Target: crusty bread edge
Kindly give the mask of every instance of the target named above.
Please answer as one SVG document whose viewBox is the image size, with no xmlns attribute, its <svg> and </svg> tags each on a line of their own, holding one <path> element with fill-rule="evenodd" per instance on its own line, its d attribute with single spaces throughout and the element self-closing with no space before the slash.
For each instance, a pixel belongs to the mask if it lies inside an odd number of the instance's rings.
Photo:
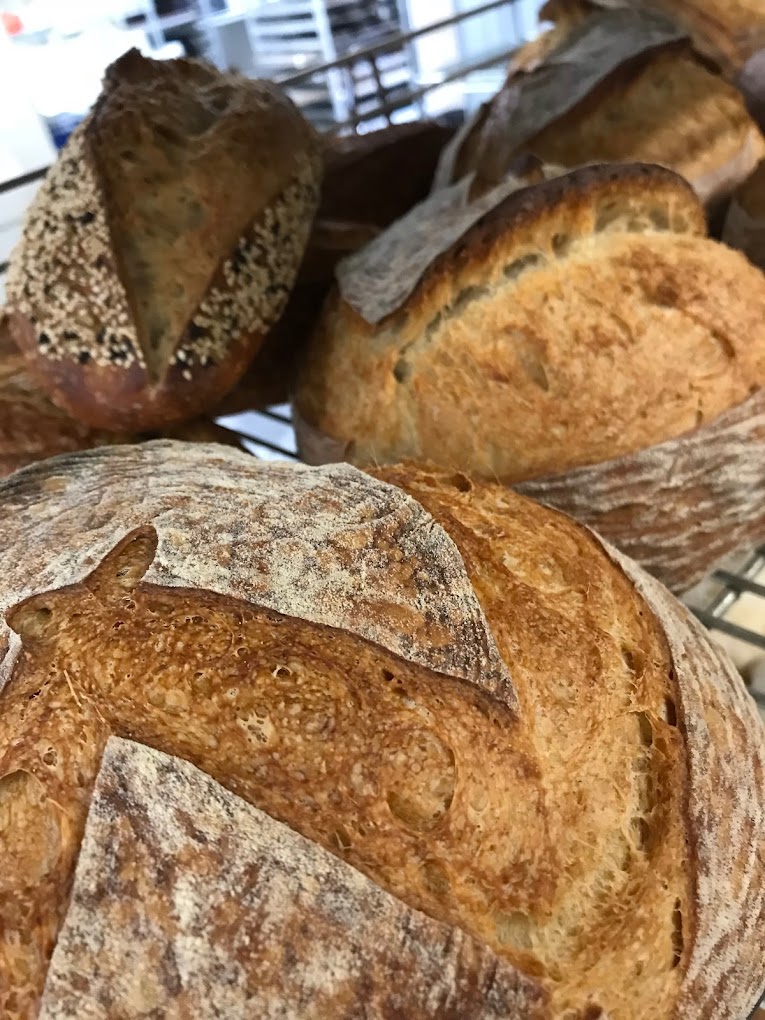
<svg viewBox="0 0 765 1020">
<path fill-rule="evenodd" d="M 706 236 L 706 222 L 703 210 L 691 185 L 675 172 L 654 164 L 630 164 L 591 164 L 511 192 L 464 231 L 454 243 L 449 245 L 431 260 L 427 267 L 409 288 L 406 299 L 393 311 L 372 323 L 344 296 L 341 283 L 330 295 L 330 300 L 339 303 L 341 312 L 355 328 L 370 335 L 398 315 L 436 302 L 435 296 L 447 281 L 456 280 L 468 266 L 484 263 L 490 256 L 495 245 L 500 241 L 506 246 L 512 244 L 515 236 L 527 246 L 537 233 L 552 236 L 557 232 L 556 214 L 562 212 L 581 229 L 581 236 L 598 231 L 596 204 L 614 197 L 642 201 L 648 207 L 656 204 L 656 189 L 660 187 L 673 190 L 682 208 L 682 229 L 677 227 L 678 219 L 668 227 L 669 232 Z M 363 250 L 354 256 L 360 265 Z"/>
<path fill-rule="evenodd" d="M 740 1020 L 754 1007 L 765 989 L 765 967 L 759 933 L 765 930 L 765 875 L 762 868 L 762 854 L 765 849 L 765 727 L 728 654 L 712 642 L 703 627 L 658 581 L 595 534 L 615 564 L 621 568 L 663 628 L 670 647 L 679 699 L 678 723 L 684 731 L 689 776 L 689 830 L 695 886 L 695 928 L 692 948 L 675 1009 L 676 1018 L 697 1017 L 706 1020 Z"/>
<path fill-rule="evenodd" d="M 744 402 L 689 433 L 613 459 L 513 484 L 515 491 L 560 510 L 597 531 L 677 594 L 688 590 L 729 553 L 765 539 L 765 388 L 757 390 Z M 348 460 L 354 464 L 353 438 L 342 439 L 328 435 L 311 423 L 293 400 L 293 421 L 299 455 L 312 466 Z"/>
<path fill-rule="evenodd" d="M 689 589 L 726 555 L 765 538 L 765 389 L 759 389 L 745 401 L 692 432 L 612 460 L 522 482 L 513 486 L 518 492 L 552 506 L 589 525 L 678 594 Z"/>
</svg>

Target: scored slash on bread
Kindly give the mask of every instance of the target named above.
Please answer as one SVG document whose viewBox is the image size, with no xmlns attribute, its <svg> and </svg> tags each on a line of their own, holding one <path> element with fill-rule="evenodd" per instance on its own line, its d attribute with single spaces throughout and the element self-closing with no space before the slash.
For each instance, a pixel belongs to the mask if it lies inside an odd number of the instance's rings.
<svg viewBox="0 0 765 1020">
<path fill-rule="evenodd" d="M 764 516 L 757 393 L 765 383 L 765 278 L 739 254 L 704 237 L 703 211 L 689 186 L 670 171 L 650 167 L 591 166 L 509 195 L 436 255 L 439 224 L 425 202 L 416 213 L 422 234 L 435 238 L 428 265 L 413 267 L 404 233 L 393 228 L 344 265 L 306 355 L 294 399 L 301 455 L 316 463 L 313 436 L 324 441 L 317 459 L 348 459 L 359 465 L 422 458 L 511 485 L 555 475 L 559 495 L 567 486 L 566 472 L 591 468 L 593 501 L 588 522 L 621 543 L 632 535 L 647 567 L 675 559 L 673 570 L 659 575 L 676 590 L 691 585 L 704 568 L 704 543 L 696 543 L 689 561 L 682 561 L 687 526 L 720 532 L 707 554 L 730 551 L 735 543 L 757 536 Z M 705 444 L 698 442 L 682 476 L 674 473 L 678 458 L 634 464 L 633 477 L 650 466 L 650 494 L 666 512 L 656 532 L 644 533 L 640 502 L 619 503 L 620 457 L 650 458 L 652 450 L 707 428 L 712 439 L 728 413 L 739 415 L 725 451 L 731 460 L 714 498 L 686 507 L 705 465 Z M 587 500 L 586 492 L 573 493 L 564 510 Z M 720 522 L 735 506 L 735 527 Z M 707 462 L 712 466 L 719 444 L 711 443 Z M 653 541 L 658 556 L 646 555 Z"/>
<path fill-rule="evenodd" d="M 367 1017 L 407 1016 L 407 1020 L 503 1020 L 519 1016 L 545 1020 L 547 997 L 538 985 L 464 933 L 412 909 L 334 855 L 244 801 L 183 760 L 119 738 L 110 738 L 106 746 L 89 811 L 70 904 L 48 975 L 40 1020 L 81 1020 L 84 1000 L 80 975 L 88 974 L 87 1004 L 107 1012 L 160 1002 L 163 1016 L 290 1017 L 319 1020 L 362 1014 Z M 148 940 L 170 948 L 162 953 L 146 953 Z"/>
<path fill-rule="evenodd" d="M 549 43 L 536 40 L 514 58 L 505 85 L 466 122 L 444 152 L 436 179 L 443 185 L 472 173 L 487 187 L 501 180 L 511 160 L 520 153 L 531 152 L 543 161 L 572 168 L 591 162 L 644 162 L 665 165 L 687 178 L 711 212 L 717 213 L 719 205 L 765 154 L 765 140 L 748 112 L 742 95 L 694 53 L 680 29 L 653 10 L 589 8 L 573 17 L 569 13 L 549 34 Z"/>
<path fill-rule="evenodd" d="M 144 430 L 186 419 L 213 407 L 241 376 L 286 303 L 299 266 L 318 199 L 320 157 L 317 136 L 288 99 L 268 83 L 220 72 L 197 61 L 150 61 L 132 50 L 108 69 L 102 94 L 89 117 L 77 128 L 44 181 L 29 210 L 22 239 L 12 255 L 7 284 L 7 302 L 14 337 L 37 380 L 54 401 L 83 423 L 118 430 Z"/>
<path fill-rule="evenodd" d="M 151 1008 L 167 1011 L 194 988 L 199 1017 L 212 1017 L 233 973 L 243 1003 L 306 1004 L 306 1017 L 353 1015 L 359 1003 L 395 1002 L 401 982 L 399 952 L 411 968 L 412 1016 L 442 1015 L 424 997 L 436 952 L 455 963 L 431 987 L 464 1019 L 496 1016 L 498 995 L 512 993 L 509 1017 L 590 1020 L 605 1012 L 631 1020 L 707 1017 L 738 1020 L 765 984 L 759 932 L 765 919 L 765 880 L 761 865 L 765 816 L 765 733 L 736 672 L 687 614 L 656 584 L 577 524 L 502 487 L 431 469 L 390 468 L 373 478 L 345 464 L 316 470 L 295 464 L 264 464 L 221 448 L 162 442 L 54 458 L 0 482 L 6 532 L 1 567 L 0 834 L 9 851 L 0 883 L 0 1002 L 12 1016 L 72 1017 L 71 991 L 82 1011 L 141 991 Z M 258 948 L 258 919 L 287 923 Z M 332 950 L 315 941 L 331 920 Z M 380 913 L 365 933 L 365 910 Z"/>
</svg>

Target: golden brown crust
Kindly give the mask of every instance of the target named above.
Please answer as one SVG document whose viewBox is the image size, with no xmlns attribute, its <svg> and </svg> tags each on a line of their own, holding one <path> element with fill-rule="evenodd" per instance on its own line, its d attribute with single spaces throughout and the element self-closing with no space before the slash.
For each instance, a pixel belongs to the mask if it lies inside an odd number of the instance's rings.
<svg viewBox="0 0 765 1020">
<path fill-rule="evenodd" d="M 444 153 L 439 180 L 456 180 L 472 171 L 489 183 L 500 180 L 509 160 L 520 151 L 530 151 L 546 162 L 572 167 L 591 162 L 643 162 L 663 164 L 688 178 L 705 204 L 718 205 L 765 154 L 765 140 L 750 117 L 740 93 L 694 55 L 687 44 L 672 39 L 672 26 L 647 10 L 596 10 L 588 17 L 564 20 L 552 33 L 550 45 L 542 50 L 534 42 L 534 60 L 529 71 L 518 57 L 503 88 L 461 131 Z"/>
<path fill-rule="evenodd" d="M 677 593 L 685 592 L 728 555 L 757 544 L 765 533 L 765 475 L 762 470 L 765 454 L 765 389 L 759 389 L 750 399 L 691 433 L 624 457 L 521 483 L 516 489 L 524 494 L 559 509 L 584 522 Z"/>
<path fill-rule="evenodd" d="M 319 149 L 312 131 L 292 105 L 270 85 L 220 73 L 194 61 L 152 62 L 131 51 L 109 69 L 101 97 L 88 120 L 75 132 L 45 180 L 28 213 L 24 236 L 12 257 L 7 289 L 13 335 L 39 381 L 56 403 L 78 419 L 94 427 L 127 430 L 155 428 L 189 418 L 215 405 L 240 377 L 284 305 L 295 278 L 318 197 Z"/>
<path fill-rule="evenodd" d="M 193 1015 L 200 1020 L 223 1016 L 323 1018 L 406 1017 L 413 1020 L 505 1020 L 549 1017 L 543 991 L 481 944 L 405 905 L 353 868 L 234 795 L 188 763 L 125 740 L 112 738 L 107 745 L 91 804 L 70 905 L 47 980 L 40 1020 L 76 1020 L 92 1012 L 122 1014 L 156 1001 L 165 1015 Z"/>
<path fill-rule="evenodd" d="M 351 298 L 363 310 L 368 279 L 386 284 L 381 257 L 361 264 L 345 301 L 337 294 L 329 301 L 306 358 L 295 397 L 296 409 L 308 425 L 348 446 L 347 455 L 355 463 L 391 463 L 403 457 L 421 457 L 481 476 L 513 483 L 628 454 L 684 434 L 741 403 L 765 381 L 765 279 L 739 255 L 702 237 L 699 206 L 667 171 L 587 168 L 513 195 L 487 215 L 429 269 L 400 311 L 372 327 L 350 304 Z"/>
<path fill-rule="evenodd" d="M 765 13 L 759 0 L 588 0 L 589 4 L 611 7 L 645 8 L 660 11 L 669 16 L 692 35 L 695 47 L 702 53 L 711 57 L 730 74 L 740 69 L 750 56 L 765 46 Z M 539 15 L 557 20 L 558 5 L 552 0 Z"/>
<path fill-rule="evenodd" d="M 765 848 L 765 827 L 749 817 L 748 803 L 762 819 L 765 815 L 765 730 L 756 705 L 740 682 L 740 675 L 725 653 L 708 638 L 693 615 L 673 600 L 662 586 L 614 549 L 609 550 L 614 560 L 620 564 L 654 614 L 662 619 L 671 650 L 675 672 L 682 695 L 678 718 L 687 738 L 689 790 L 689 855 L 693 857 L 696 933 L 693 960 L 685 974 L 675 1015 L 732 1020 L 747 1014 L 765 992 L 765 975 L 757 972 L 762 960 L 761 946 L 740 942 L 731 934 L 739 925 L 761 932 L 765 923 L 765 891 L 763 887 L 762 855 Z M 756 848 L 745 861 L 740 854 L 739 843 L 751 830 Z M 710 815 L 708 797 L 714 790 L 715 806 Z M 706 685 L 704 678 L 714 674 L 716 683 Z M 726 876 L 723 896 L 719 883 L 721 875 Z M 740 765 L 733 765 L 733 755 L 741 755 Z"/>
<path fill-rule="evenodd" d="M 660 167 L 637 164 L 588 166 L 566 174 L 561 168 L 535 163 L 542 175 L 522 169 L 520 175 L 512 174 L 496 187 L 472 199 L 466 181 L 438 191 L 355 255 L 343 261 L 336 274 L 340 295 L 368 324 L 382 324 L 410 300 L 418 304 L 435 300 L 447 277 L 464 277 L 470 264 L 486 257 L 501 239 L 534 257 L 542 256 L 555 240 L 555 258 L 564 256 L 573 237 L 584 239 L 598 233 L 664 231 L 701 236 L 705 230 L 704 215 L 689 185 L 678 176 Z M 540 260 L 507 267 L 507 279 L 515 279 Z"/>
<path fill-rule="evenodd" d="M 382 483 L 345 466 L 315 471 L 296 465 L 261 465 L 231 451 L 161 443 L 61 457 L 0 483 L 0 505 L 12 507 L 1 558 L 5 685 L 0 697 L 0 823 L 6 845 L 19 849 L 0 881 L 4 929 L 0 974 L 14 974 L 15 1017 L 35 1002 L 56 933 L 67 914 L 67 893 L 91 802 L 93 833 L 103 832 L 115 806 L 90 801 L 105 741 L 113 733 L 193 763 L 232 792 L 360 870 L 381 889 L 382 926 L 403 915 L 413 919 L 425 960 L 440 941 L 439 926 L 416 920 L 414 909 L 472 936 L 529 977 L 517 981 L 517 1017 L 529 1018 L 540 1005 L 534 984 L 550 994 L 549 1016 L 595 1017 L 602 1007 L 623 1018 L 738 1017 L 765 979 L 755 921 L 765 909 L 763 873 L 765 735 L 737 677 L 707 647 L 707 639 L 627 563 L 648 604 L 588 530 L 497 485 L 479 484 L 435 470 L 389 468 Z M 103 837 L 88 842 L 81 866 L 109 877 Z M 84 882 L 76 893 L 62 954 L 82 929 Z M 397 982 L 385 968 L 387 944 L 369 978 L 386 994 Z M 338 973 L 328 966 L 314 977 L 319 994 L 338 995 Z M 339 883 L 350 873 L 317 850 L 314 855 Z M 143 788 L 154 817 L 168 799 Z M 298 983 L 310 960 L 295 941 Z M 29 831 L 38 834 L 33 854 L 20 852 Z M 130 797 L 119 808 L 129 820 L 138 802 Z M 171 867 L 156 885 L 175 882 Z"/>
<path fill-rule="evenodd" d="M 592 524 L 675 590 L 684 590 L 722 556 L 744 542 L 759 540 L 763 522 L 761 391 L 765 381 L 765 279 L 739 255 L 702 237 L 699 207 L 661 176 L 624 176 L 621 170 L 589 168 L 512 196 L 469 231 L 427 271 L 403 309 L 374 327 L 337 294 L 330 300 L 305 360 L 294 401 L 299 448 L 310 464 L 347 459 L 357 464 L 392 463 L 403 457 L 424 458 L 481 477 L 526 485 L 529 493 Z M 382 261 L 368 258 L 367 272 L 388 296 Z"/>
</svg>

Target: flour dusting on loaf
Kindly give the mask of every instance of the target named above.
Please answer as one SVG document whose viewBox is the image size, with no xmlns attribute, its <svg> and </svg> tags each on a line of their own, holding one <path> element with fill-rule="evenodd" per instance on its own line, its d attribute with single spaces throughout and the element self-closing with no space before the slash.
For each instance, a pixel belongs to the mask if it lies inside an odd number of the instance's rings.
<svg viewBox="0 0 765 1020">
<path fill-rule="evenodd" d="M 5 544 L 0 546 L 5 684 L 0 694 L 0 841 L 8 850 L 0 883 L 0 1008 L 17 1020 L 37 1011 L 58 941 L 47 991 L 70 1017 L 77 992 L 140 998 L 142 1012 L 164 1010 L 195 990 L 214 971 L 224 983 L 222 1016 L 238 1015 L 228 995 L 239 984 L 265 1004 L 286 1001 L 286 1015 L 307 1015 L 300 997 L 326 989 L 332 1006 L 314 1000 L 316 1016 L 363 1017 L 370 995 L 397 996 L 404 961 L 424 993 L 399 1014 L 581 1020 L 603 1016 L 741 1020 L 765 980 L 762 956 L 765 731 L 739 679 L 670 599 L 581 525 L 500 485 L 420 464 L 381 468 L 368 477 L 342 464 L 314 471 L 302 465 L 263 464 L 217 447 L 156 443 L 53 459 L 0 482 Z"/>
<path fill-rule="evenodd" d="M 696 875 L 695 928 L 697 932 L 692 960 L 683 980 L 677 1016 L 693 1017 L 699 1000 L 715 1004 L 707 1015 L 715 1020 L 739 1020 L 765 990 L 765 977 L 756 975 L 763 948 L 735 938 L 734 931 L 765 932 L 765 885 L 762 878 L 765 861 L 765 738 L 755 703 L 743 687 L 739 674 L 725 653 L 707 639 L 703 627 L 664 588 L 627 557 L 610 548 L 610 554 L 630 578 L 652 611 L 663 621 L 682 698 L 677 719 L 685 731 L 688 754 L 690 823 L 693 836 L 689 850 Z"/>
<path fill-rule="evenodd" d="M 5 577 L 0 600 L 0 613 L 32 594 L 77 583 L 131 531 L 150 524 L 157 531 L 157 554 L 145 577 L 146 583 L 211 590 L 294 616 L 357 633 L 414 662 L 477 684 L 515 704 L 511 682 L 469 581 L 456 545 L 420 506 L 402 492 L 345 464 L 316 471 L 294 463 L 260 465 L 247 454 L 225 451 L 222 447 L 157 441 L 139 446 L 92 452 L 81 461 L 77 454 L 23 470 L 8 480 L 0 491 L 6 508 L 5 539 L 11 548 L 25 536 L 35 535 L 35 570 L 28 560 L 18 566 L 18 577 Z M 199 457 L 205 457 L 205 486 L 188 495 L 183 483 Z M 15 657 L 10 654 L 0 666 L 0 683 L 7 679 Z M 60 490 L 52 484 L 51 473 L 60 468 Z M 9 631 L 4 620 L 0 625 L 0 643 Z M 129 505 L 124 500 L 125 490 L 136 494 Z"/>
<path fill-rule="evenodd" d="M 521 493 L 557 508 L 588 524 L 677 593 L 687 590 L 727 554 L 765 537 L 765 390 L 760 390 L 739 406 L 689 434 L 613 460 L 521 483 L 515 487 Z"/>
<path fill-rule="evenodd" d="M 111 738 L 106 747 L 90 807 L 70 905 L 51 963 L 41 1009 L 41 1020 L 62 1020 L 109 1014 L 134 1015 L 159 1008 L 164 1017 L 316 1018 L 369 1016 L 453 1020 L 533 1020 L 547 1015 L 544 991 L 483 945 L 405 905 L 350 866 L 231 793 L 185 761 L 123 739 Z"/>
</svg>

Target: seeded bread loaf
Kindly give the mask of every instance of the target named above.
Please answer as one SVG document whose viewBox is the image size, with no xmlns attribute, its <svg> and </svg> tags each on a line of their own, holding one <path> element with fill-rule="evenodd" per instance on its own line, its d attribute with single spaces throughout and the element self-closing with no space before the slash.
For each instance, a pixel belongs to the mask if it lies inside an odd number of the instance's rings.
<svg viewBox="0 0 765 1020">
<path fill-rule="evenodd" d="M 215 406 L 241 376 L 284 307 L 299 266 L 318 199 L 320 156 L 316 135 L 292 104 L 271 84 L 219 72 L 195 60 L 151 61 L 131 50 L 107 70 L 102 94 L 89 117 L 75 132 L 49 172 L 28 213 L 23 237 L 13 254 L 7 281 L 7 302 L 14 337 L 38 383 L 69 414 L 92 427 L 136 431 L 159 427 L 189 418 Z"/>
<path fill-rule="evenodd" d="M 421 257 L 423 240 L 452 228 L 439 194 L 344 265 L 303 364 L 294 400 L 301 453 L 310 463 L 346 459 L 360 465 L 424 458 L 481 477 L 512 484 L 550 481 L 541 497 L 591 524 L 675 589 L 687 588 L 718 558 L 736 546 L 765 536 L 765 277 L 739 254 L 705 238 L 702 209 L 688 185 L 670 171 L 646 167 L 589 167 L 511 194 L 465 230 L 455 229 L 429 263 Z"/>
<path fill-rule="evenodd" d="M 0 832 L 5 851 L 0 883 L 0 1007 L 7 1018 L 100 1016 L 367 1018 L 509 1018 L 741 1020 L 765 985 L 761 938 L 765 915 L 765 733 L 738 676 L 691 618 L 658 585 L 576 523 L 498 486 L 436 471 L 396 468 L 371 476 L 348 466 L 266 465 L 221 448 L 161 442 L 54 458 L 0 482 L 4 530 L 0 559 Z"/>
<path fill-rule="evenodd" d="M 30 379 L 22 357 L 11 343 L 5 326 L 0 319 L 0 478 L 27 465 L 54 455 L 88 449 L 104 445 L 145 440 L 149 436 L 122 434 L 89 428 L 75 421 L 50 402 L 45 395 Z M 238 446 L 238 439 L 233 433 L 208 420 L 199 418 L 163 431 L 164 437 L 200 442 L 220 442 Z"/>
<path fill-rule="evenodd" d="M 712 214 L 765 154 L 765 141 L 737 89 L 701 60 L 676 26 L 647 10 L 601 10 L 597 8 L 584 18 L 569 18 L 550 33 L 551 44 L 536 40 L 530 44 L 533 59 L 525 60 L 523 51 L 517 55 L 503 88 L 468 120 L 443 153 L 437 179 L 443 185 L 472 173 L 488 187 L 502 180 L 511 160 L 527 150 L 548 163 L 572 168 L 595 162 L 647 162 L 668 166 L 688 179 Z"/>
</svg>

